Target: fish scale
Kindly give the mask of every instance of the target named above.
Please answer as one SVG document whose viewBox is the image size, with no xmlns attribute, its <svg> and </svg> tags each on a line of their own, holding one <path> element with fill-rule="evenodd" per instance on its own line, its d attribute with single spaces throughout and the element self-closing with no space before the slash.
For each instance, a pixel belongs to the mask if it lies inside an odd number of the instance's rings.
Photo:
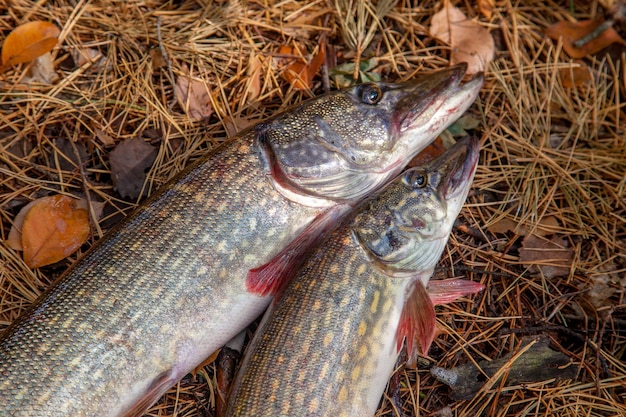
<svg viewBox="0 0 626 417">
<path fill-rule="evenodd" d="M 100 250 L 90 252 L 64 280 L 34 306 L 31 314 L 12 327 L 13 331 L 3 339 L 0 352 L 0 384 L 5 410 L 18 409 L 22 399 L 35 402 L 31 409 L 52 410 L 59 415 L 72 412 L 72 399 L 80 395 L 86 403 L 99 404 L 101 394 L 120 402 L 128 388 L 144 379 L 144 390 L 154 377 L 167 372 L 177 358 L 184 358 L 189 345 L 202 338 L 203 320 L 214 320 L 214 316 L 203 318 L 196 311 L 210 311 L 218 317 L 227 317 L 234 307 L 218 300 L 236 300 L 239 290 L 229 283 L 228 269 L 238 267 L 230 261 L 230 254 L 242 259 L 245 254 L 229 240 L 240 225 L 237 216 L 230 216 L 231 222 L 217 221 L 205 213 L 215 206 L 231 207 L 239 203 L 240 196 L 235 191 L 244 183 L 256 180 L 259 192 L 249 196 L 255 209 L 246 211 L 248 219 L 255 218 L 261 223 L 269 205 L 276 214 L 276 220 L 266 226 L 274 229 L 273 238 L 284 247 L 298 231 L 288 225 L 290 215 L 312 220 L 320 210 L 287 203 L 269 184 L 257 181 L 253 157 L 245 157 L 245 149 L 252 144 L 251 134 L 239 149 L 226 148 L 213 157 L 232 166 L 232 174 L 215 181 L 217 172 L 204 163 L 191 170 L 184 182 L 175 183 L 115 233 L 104 238 L 99 244 Z M 270 259 L 275 249 L 260 244 L 256 234 L 237 233 L 238 239 L 251 239 L 251 245 L 256 247 L 258 259 Z M 218 182 L 217 186 L 201 200 L 196 197 L 199 184 Z M 205 280 L 207 264 L 220 271 L 210 283 Z M 204 246 L 204 229 L 211 229 L 214 245 Z M 87 357 L 67 361 L 81 351 L 87 351 L 92 364 L 85 364 Z M 98 368 L 118 376 L 114 379 L 102 378 Z M 186 213 L 175 217 L 176 229 L 168 219 L 171 213 Z M 200 356 L 207 357 L 216 347 L 203 348 Z M 144 274 L 147 264 L 160 274 Z M 22 348 L 36 345 L 35 354 Z M 263 309 L 262 303 L 252 315 L 258 315 Z M 5 363 L 10 358 L 19 368 Z M 120 263 L 125 273 L 119 274 Z"/>
<path fill-rule="evenodd" d="M 246 131 L 211 152 L 167 184 L 115 228 L 105 235 L 0 336 L 0 416 L 56 417 L 61 416 L 139 416 L 169 388 L 247 326 L 266 308 L 275 292 L 287 282 L 312 245 L 353 206 L 392 177 L 418 152 L 471 105 L 482 84 L 482 76 L 460 85 L 466 66 L 462 65 L 419 77 L 406 84 L 367 84 L 317 97 Z M 317 159 L 297 157 L 304 154 L 317 153 Z"/>
<path fill-rule="evenodd" d="M 448 239 L 453 224 L 467 195 L 476 167 L 478 156 L 478 140 L 465 138 L 438 159 L 424 167 L 407 171 L 370 200 L 362 205 L 317 247 L 297 275 L 270 306 L 247 350 L 232 390 L 225 417 L 372 417 L 391 374 L 404 337 L 411 339 L 418 330 L 405 332 L 405 320 L 413 320 L 411 328 L 416 329 L 421 316 L 432 318 L 430 331 L 434 333 L 434 309 L 423 288 L 427 283 Z M 428 183 L 415 185 L 412 180 L 416 176 L 427 178 Z M 424 291 L 422 299 L 414 295 L 414 288 Z M 411 311 L 420 314 L 410 316 Z"/>
</svg>

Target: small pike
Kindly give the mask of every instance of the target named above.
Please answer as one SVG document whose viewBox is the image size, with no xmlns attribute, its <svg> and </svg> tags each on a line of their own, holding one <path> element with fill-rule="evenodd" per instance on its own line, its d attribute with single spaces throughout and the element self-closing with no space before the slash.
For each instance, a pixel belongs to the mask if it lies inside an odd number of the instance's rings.
<svg viewBox="0 0 626 417">
<path fill-rule="evenodd" d="M 226 417 L 373 417 L 404 339 L 411 349 L 414 336 L 419 338 L 423 350 L 427 351 L 434 334 L 435 319 L 432 301 L 425 289 L 446 244 L 453 224 L 465 200 L 477 165 L 479 144 L 477 139 L 463 139 L 440 157 L 425 167 L 408 170 L 390 184 L 376 197 L 365 202 L 317 248 L 298 274 L 271 305 L 245 354 L 226 412 Z M 475 292 L 481 285 L 462 284 L 455 289 L 444 288 L 443 292 L 436 294 L 435 301 L 448 300 L 468 291 Z"/>
<path fill-rule="evenodd" d="M 181 378 L 248 325 L 268 306 L 275 291 L 288 280 L 308 249 L 355 204 L 398 173 L 406 163 L 470 106 L 482 85 L 482 76 L 460 86 L 466 67 L 461 65 L 420 77 L 407 84 L 366 84 L 314 98 L 249 130 L 211 152 L 171 181 L 84 255 L 14 323 L 0 336 L 0 414 L 15 416 L 132 416 L 140 414 Z"/>
</svg>

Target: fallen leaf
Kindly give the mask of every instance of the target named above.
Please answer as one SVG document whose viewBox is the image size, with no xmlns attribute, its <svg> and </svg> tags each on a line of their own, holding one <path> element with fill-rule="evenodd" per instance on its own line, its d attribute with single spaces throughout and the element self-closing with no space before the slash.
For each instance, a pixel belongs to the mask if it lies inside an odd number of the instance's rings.
<svg viewBox="0 0 626 417">
<path fill-rule="evenodd" d="M 137 138 L 123 140 L 110 152 L 109 159 L 114 187 L 122 197 L 127 198 L 136 199 L 141 193 L 146 177 L 147 170 L 152 166 L 157 155 L 157 149 L 144 141 Z"/>
<path fill-rule="evenodd" d="M 293 55 L 297 57 L 288 61 L 289 63 L 281 73 L 281 77 L 290 83 L 295 89 L 302 90 L 310 90 L 313 86 L 313 79 L 319 70 L 325 59 L 324 44 L 321 43 L 318 51 L 309 63 L 299 54 L 298 47 L 282 45 L 279 51 L 279 55 Z"/>
<path fill-rule="evenodd" d="M 430 32 L 431 36 L 449 44 L 452 48 L 450 60 L 450 65 L 455 65 L 461 62 L 468 62 L 468 67 L 467 74 L 471 75 L 485 70 L 490 62 L 493 60 L 495 49 L 495 44 L 490 32 L 474 21 L 468 19 L 461 10 L 453 6 L 447 1 L 445 7 L 433 16 L 431 20 Z"/>
<path fill-rule="evenodd" d="M 439 156 L 445 153 L 446 149 L 440 136 L 438 136 L 435 140 L 424 149 L 409 162 L 408 166 L 411 167 L 422 166 L 435 159 Z"/>
<path fill-rule="evenodd" d="M 51 264 L 60 261 L 74 252 L 86 241 L 90 233 L 88 211 L 84 208 L 79 207 L 78 200 L 64 195 L 55 195 L 57 196 L 44 197 L 37 200 L 25 207 L 31 206 L 26 212 L 21 230 L 24 261 L 31 269 Z"/>
<path fill-rule="evenodd" d="M 546 29 L 546 35 L 552 39 L 557 41 L 562 37 L 563 49 L 571 58 L 578 59 L 595 54 L 613 43 L 620 43 L 626 46 L 626 41 L 622 39 L 612 26 L 603 31 L 600 35 L 586 42 L 579 48 L 574 45 L 575 42 L 591 33 L 603 24 L 603 20 L 598 19 L 594 20 L 587 20 L 575 22 L 562 21 L 552 25 Z"/>
<path fill-rule="evenodd" d="M 243 130 L 251 126 L 260 122 L 259 118 L 243 117 L 229 117 L 231 116 L 225 118 L 224 122 L 224 126 L 228 137 L 232 137 Z"/>
<path fill-rule="evenodd" d="M 247 72 L 248 77 L 246 93 L 249 100 L 254 100 L 260 95 L 261 91 L 261 75 L 262 65 L 261 60 L 257 57 L 253 57 L 249 60 L 249 64 Z"/>
<path fill-rule="evenodd" d="M 88 63 L 96 64 L 94 65 L 98 68 L 101 68 L 104 56 L 99 50 L 92 48 L 86 48 L 82 49 L 72 49 L 70 52 L 75 64 L 80 67 Z"/>
<path fill-rule="evenodd" d="M 160 48 L 153 48 L 149 50 L 149 54 L 152 60 L 152 68 L 155 72 L 156 71 L 163 67 L 167 66 L 167 62 L 164 57 Z"/>
<path fill-rule="evenodd" d="M 541 236 L 529 235 L 522 240 L 522 248 L 519 249 L 519 261 L 530 269 L 531 274 L 535 275 L 542 274 L 547 278 L 551 278 L 568 275 L 574 258 L 574 253 L 572 249 L 568 247 L 567 241 L 562 237 L 555 235 L 550 239 Z"/>
<path fill-rule="evenodd" d="M 576 66 L 572 66 L 571 68 L 563 68 L 559 70 L 559 75 L 561 79 L 562 83 L 565 88 L 570 88 L 579 87 L 591 81 L 591 72 L 588 66 L 583 62 L 578 62 Z"/>
<path fill-rule="evenodd" d="M 487 19 L 491 19 L 495 5 L 495 0 L 478 0 L 478 6 L 481 12 Z"/>
<path fill-rule="evenodd" d="M 55 25 L 51 23 L 42 21 L 34 21 L 19 26 L 10 33 L 5 40 L 2 49 L 2 71 L 10 66 L 31 61 L 36 58 L 52 50 L 57 43 L 60 32 L 59 28 Z"/>
<path fill-rule="evenodd" d="M 175 89 L 177 101 L 191 120 L 198 120 L 210 117 L 213 111 L 211 103 L 209 87 L 205 81 L 192 77 L 190 74 L 178 76 L 176 82 Z"/>
<path fill-rule="evenodd" d="M 529 227 L 524 225 L 520 225 L 519 222 L 507 217 L 504 217 L 495 222 L 488 225 L 487 230 L 495 234 L 504 234 L 508 232 L 512 232 L 519 236 L 526 236 L 532 232 L 534 235 L 543 236 L 554 234 L 560 227 L 558 220 L 555 216 L 544 216 L 539 222 L 538 226 L 533 230 Z"/>
<path fill-rule="evenodd" d="M 55 71 L 51 54 L 48 52 L 36 58 L 35 58 L 29 70 L 29 74 L 21 81 L 26 84 L 31 83 L 37 83 L 51 85 L 58 81 L 59 77 Z"/>
<path fill-rule="evenodd" d="M 22 208 L 14 219 L 13 224 L 9 232 L 9 234 L 5 242 L 9 247 L 15 250 L 23 251 L 22 238 L 22 230 L 25 217 L 28 212 L 32 207 L 39 200 L 36 200 L 29 203 Z"/>
<path fill-rule="evenodd" d="M 615 262 L 610 262 L 601 266 L 595 271 L 588 273 L 587 290 L 579 294 L 579 298 L 586 302 L 584 306 L 591 305 L 591 309 L 585 308 L 596 314 L 598 310 L 615 305 L 615 301 L 611 300 L 614 295 L 618 295 L 616 299 L 619 304 L 619 294 L 626 292 L 626 275 L 620 272 L 618 267 Z"/>
<path fill-rule="evenodd" d="M 14 219 L 8 237 L 5 242 L 9 247 L 15 250 L 23 251 L 22 236 L 22 231 L 25 219 L 27 214 L 33 206 L 40 203 L 41 199 L 38 199 L 29 203 L 22 208 Z M 102 216 L 105 204 L 102 202 L 92 201 L 93 212 L 96 219 L 100 219 Z M 83 199 L 75 199 L 76 209 L 83 209 L 87 211 L 89 209 L 87 200 Z"/>
<path fill-rule="evenodd" d="M 100 129 L 97 128 L 93 130 L 95 134 L 97 139 L 106 146 L 112 146 L 115 144 L 115 140 L 109 135 Z"/>
<path fill-rule="evenodd" d="M 55 169 L 60 169 L 66 171 L 73 171 L 78 169 L 89 157 L 85 144 L 80 142 L 73 143 L 66 139 L 60 138 L 54 140 L 55 152 L 56 155 L 53 159 Z"/>
</svg>

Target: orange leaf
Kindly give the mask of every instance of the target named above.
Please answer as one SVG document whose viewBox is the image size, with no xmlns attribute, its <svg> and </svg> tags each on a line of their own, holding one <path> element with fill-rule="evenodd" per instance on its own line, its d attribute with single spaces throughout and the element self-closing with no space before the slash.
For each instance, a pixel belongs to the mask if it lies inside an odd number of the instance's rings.
<svg viewBox="0 0 626 417">
<path fill-rule="evenodd" d="M 592 80 L 592 78 L 590 70 L 587 65 L 583 62 L 578 62 L 579 66 L 571 68 L 563 68 L 559 70 L 559 75 L 561 79 L 562 83 L 565 88 L 571 88 L 578 87 Z"/>
<path fill-rule="evenodd" d="M 12 31 L 6 38 L 2 48 L 2 54 L 1 56 L 3 69 L 16 64 L 28 62 L 52 50 L 57 42 L 60 31 L 58 27 L 52 23 L 40 21 L 34 21 L 19 26 Z"/>
<path fill-rule="evenodd" d="M 305 63 L 303 59 L 299 59 L 288 65 L 281 75 L 286 81 L 290 82 L 295 89 L 304 90 L 311 89 L 313 86 L 313 79 L 319 70 L 325 59 L 325 51 L 324 44 L 322 43 L 317 53 L 313 58 L 309 64 Z M 296 52 L 295 48 L 282 45 L 279 51 L 280 54 L 290 55 Z"/>
<path fill-rule="evenodd" d="M 68 256 L 78 249 L 88 238 L 90 230 L 87 209 L 78 207 L 79 201 L 63 195 L 39 198 L 25 216 L 22 232 L 22 243 L 24 251 L 24 261 L 29 267 L 34 268 L 54 263 Z"/>
<path fill-rule="evenodd" d="M 495 5 L 495 0 L 478 0 L 478 6 L 481 12 L 487 19 L 491 19 Z"/>
<path fill-rule="evenodd" d="M 564 50 L 571 58 L 578 59 L 594 54 L 605 48 L 611 44 L 617 42 L 626 45 L 626 41 L 620 37 L 618 33 L 611 27 L 604 31 L 597 37 L 583 44 L 581 48 L 577 48 L 573 43 L 591 33 L 604 22 L 601 20 L 585 20 L 576 22 L 561 21 L 551 26 L 546 29 L 546 35 L 552 39 L 557 40 L 562 37 Z"/>
</svg>

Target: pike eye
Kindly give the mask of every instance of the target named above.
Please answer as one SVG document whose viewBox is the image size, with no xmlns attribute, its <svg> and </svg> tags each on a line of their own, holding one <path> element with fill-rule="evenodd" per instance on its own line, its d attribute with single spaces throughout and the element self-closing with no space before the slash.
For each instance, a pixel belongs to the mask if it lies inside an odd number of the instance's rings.
<svg viewBox="0 0 626 417">
<path fill-rule="evenodd" d="M 361 93 L 361 99 L 363 103 L 370 104 L 375 104 L 379 102 L 382 98 L 383 94 L 381 90 L 377 85 L 373 84 L 368 84 L 363 87 Z"/>
<path fill-rule="evenodd" d="M 419 173 L 414 173 L 411 178 L 410 180 L 410 184 L 411 184 L 413 188 L 423 188 L 428 182 L 426 175 Z"/>
</svg>

